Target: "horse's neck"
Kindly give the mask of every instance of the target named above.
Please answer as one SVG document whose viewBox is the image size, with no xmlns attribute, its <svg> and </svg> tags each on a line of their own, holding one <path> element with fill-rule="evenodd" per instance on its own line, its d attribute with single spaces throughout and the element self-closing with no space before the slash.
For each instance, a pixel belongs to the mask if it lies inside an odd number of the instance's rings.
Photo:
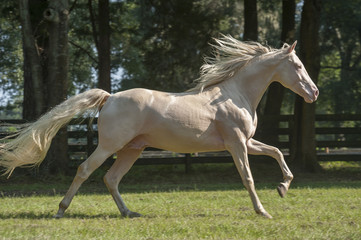
<svg viewBox="0 0 361 240">
<path fill-rule="evenodd" d="M 265 63 L 259 62 L 248 66 L 238 71 L 234 77 L 228 81 L 226 81 L 228 85 L 228 89 L 232 89 L 232 95 L 238 98 L 240 95 L 249 105 L 249 107 L 252 112 L 255 112 L 260 101 L 265 92 L 272 81 L 274 74 L 275 69 L 268 61 Z"/>
</svg>

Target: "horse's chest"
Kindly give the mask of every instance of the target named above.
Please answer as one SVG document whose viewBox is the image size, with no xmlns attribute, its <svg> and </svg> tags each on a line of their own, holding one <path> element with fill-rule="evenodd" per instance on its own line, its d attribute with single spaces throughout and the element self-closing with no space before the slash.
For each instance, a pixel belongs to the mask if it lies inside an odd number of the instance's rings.
<svg viewBox="0 0 361 240">
<path fill-rule="evenodd" d="M 257 123 L 257 119 L 256 114 L 252 114 L 250 111 L 245 108 L 238 108 L 232 107 L 234 108 L 228 108 L 227 111 L 222 114 L 219 115 L 219 119 L 223 126 L 224 124 L 228 129 L 239 130 L 247 139 L 251 138 L 255 134 Z"/>
</svg>

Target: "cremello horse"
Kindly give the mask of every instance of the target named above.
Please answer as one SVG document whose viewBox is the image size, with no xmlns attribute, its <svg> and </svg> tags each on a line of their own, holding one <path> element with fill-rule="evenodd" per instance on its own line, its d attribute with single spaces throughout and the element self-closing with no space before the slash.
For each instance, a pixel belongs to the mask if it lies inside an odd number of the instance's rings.
<svg viewBox="0 0 361 240">
<path fill-rule="evenodd" d="M 201 76 L 196 87 L 184 93 L 168 93 L 143 89 L 133 89 L 111 95 L 103 90 L 93 89 L 73 97 L 59 105 L 28 127 L 23 129 L 15 140 L 0 145 L 0 165 L 6 169 L 6 173 L 11 173 L 14 168 L 19 166 L 40 164 L 44 157 L 56 132 L 76 115 L 84 113 L 88 109 L 100 110 L 98 122 L 99 142 L 97 148 L 89 158 L 80 165 L 71 186 L 59 205 L 59 209 L 55 217 L 61 218 L 81 185 L 89 176 L 96 169 L 110 156 L 116 152 L 117 158 L 113 165 L 104 177 L 104 181 L 122 215 L 129 217 L 137 217 L 141 215 L 128 209 L 122 199 L 118 190 L 118 184 L 146 147 L 152 147 L 185 153 L 216 151 L 228 150 L 232 156 L 244 184 L 250 195 L 256 213 L 271 219 L 270 214 L 264 209 L 256 193 L 253 179 L 250 169 L 247 154 L 268 155 L 276 159 L 281 167 L 284 179 L 277 189 L 282 198 L 289 188 L 293 176 L 288 168 L 281 152 L 276 148 L 262 143 L 253 139 L 257 123 L 256 108 L 270 83 L 276 81 L 303 97 L 306 102 L 311 103 L 318 98 L 318 90 L 294 51 L 296 42 L 291 46 L 286 45 L 280 49 L 272 49 L 256 43 L 245 43 L 225 35 L 220 39 L 215 39 L 214 57 L 206 58 L 201 70 Z"/>
</svg>

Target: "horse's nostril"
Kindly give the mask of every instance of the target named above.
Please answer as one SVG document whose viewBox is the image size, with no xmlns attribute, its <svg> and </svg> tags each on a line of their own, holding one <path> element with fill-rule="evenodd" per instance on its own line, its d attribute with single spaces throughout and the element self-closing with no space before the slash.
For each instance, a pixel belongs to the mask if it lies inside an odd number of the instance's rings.
<svg viewBox="0 0 361 240">
<path fill-rule="evenodd" d="M 317 98 L 319 94 L 319 90 L 316 90 L 315 93 L 315 97 Z"/>
</svg>

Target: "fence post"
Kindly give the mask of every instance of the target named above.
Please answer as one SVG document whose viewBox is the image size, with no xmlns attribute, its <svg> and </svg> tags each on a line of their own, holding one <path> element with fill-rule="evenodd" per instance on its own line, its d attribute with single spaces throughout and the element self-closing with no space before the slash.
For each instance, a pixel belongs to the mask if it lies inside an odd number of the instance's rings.
<svg viewBox="0 0 361 240">
<path fill-rule="evenodd" d="M 289 132 L 289 161 L 293 161 L 294 157 L 295 157 L 295 153 L 297 146 L 297 130 L 295 124 L 295 115 L 291 115 L 289 118 L 288 122 Z"/>
<path fill-rule="evenodd" d="M 185 171 L 186 173 L 190 173 L 191 167 L 191 154 L 187 153 L 186 155 L 185 153 Z"/>
</svg>

